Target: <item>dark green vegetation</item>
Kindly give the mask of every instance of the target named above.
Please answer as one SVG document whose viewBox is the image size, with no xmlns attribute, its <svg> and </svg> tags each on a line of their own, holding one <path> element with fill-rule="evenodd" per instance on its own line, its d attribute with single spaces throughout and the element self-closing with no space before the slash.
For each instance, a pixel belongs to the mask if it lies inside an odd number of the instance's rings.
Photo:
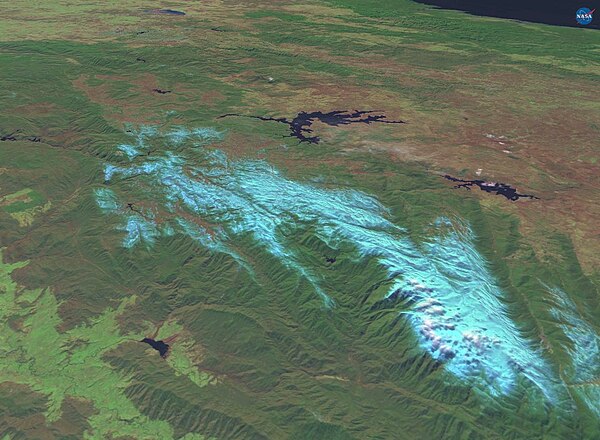
<svg viewBox="0 0 600 440">
<path fill-rule="evenodd" d="M 0 141 L 0 439 L 64 438 L 407 439 L 594 439 L 599 435 L 598 417 L 580 400 L 575 411 L 533 400 L 524 387 L 495 400 L 458 382 L 423 350 L 404 314 L 411 304 L 382 302 L 393 282 L 375 261 L 359 261 L 351 245 L 334 249 L 314 236 L 314 224 L 303 224 L 288 237 L 303 262 L 312 267 L 338 306 L 328 311 L 307 282 L 246 236 L 243 241 L 257 275 L 253 278 L 227 255 L 211 252 L 179 233 L 150 247 L 122 248 L 123 233 L 98 207 L 92 191 L 104 187 L 104 163 L 124 161 L 114 146 L 129 141 L 124 124 L 207 126 L 227 132 L 217 146 L 234 158 L 265 158 L 294 180 L 318 179 L 331 188 L 354 188 L 374 195 L 391 210 L 391 219 L 419 242 L 428 236 L 430 224 L 441 215 L 466 219 L 478 237 L 477 244 L 506 295 L 508 314 L 558 374 L 570 364 L 572 344 L 551 312 L 546 291 L 539 281 L 562 288 L 600 331 L 596 214 L 598 210 L 598 105 L 594 98 L 598 76 L 597 33 L 475 18 L 400 1 L 343 1 L 291 5 L 268 2 L 238 5 L 213 2 L 169 4 L 170 8 L 187 12 L 185 17 L 143 15 L 155 4 L 77 6 L 54 3 L 36 11 L 17 4 L 7 9 L 7 25 L 0 33 L 0 136 L 20 129 L 23 136 L 38 136 L 42 141 Z M 319 127 L 320 145 L 296 144 L 283 125 L 242 118 L 216 119 L 224 112 L 291 117 L 299 112 L 358 108 L 384 109 L 389 118 L 409 121 L 399 126 Z M 471 179 L 479 167 L 487 176 L 540 196 L 542 200 L 516 204 L 487 194 L 455 192 L 437 173 L 441 171 Z M 140 341 L 144 337 L 170 341 L 172 351 L 166 360 Z M 132 203 L 144 203 L 137 185 L 122 181 L 118 189 L 130 195 Z M 488 133 L 508 138 L 492 145 Z M 151 92 L 155 87 L 173 92 L 163 95 Z"/>
</svg>

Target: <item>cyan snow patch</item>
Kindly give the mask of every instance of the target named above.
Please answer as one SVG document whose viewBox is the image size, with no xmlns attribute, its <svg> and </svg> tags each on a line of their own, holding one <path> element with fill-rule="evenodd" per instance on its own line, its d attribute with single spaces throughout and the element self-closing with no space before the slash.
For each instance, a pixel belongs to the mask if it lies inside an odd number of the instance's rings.
<svg viewBox="0 0 600 440">
<path fill-rule="evenodd" d="M 583 314 L 565 292 L 558 288 L 544 285 L 551 295 L 551 300 L 553 304 L 551 311 L 559 326 L 572 345 L 562 347 L 568 354 L 571 360 L 571 364 L 563 368 L 563 374 L 571 387 L 571 391 L 576 393 L 596 415 L 600 417 L 600 337 L 592 325 L 589 318 Z"/>
<path fill-rule="evenodd" d="M 175 219 L 168 224 L 169 230 L 185 234 L 207 249 L 228 254 L 250 271 L 250 265 L 235 250 L 240 238 L 250 236 L 267 251 L 309 283 L 328 307 L 334 303 L 323 289 L 316 270 L 303 262 L 287 240 L 284 231 L 293 231 L 298 225 L 311 223 L 319 237 L 333 247 L 343 242 L 352 243 L 362 259 L 375 258 L 395 281 L 390 294 L 401 294 L 411 299 L 415 306 L 404 312 L 411 323 L 423 349 L 445 364 L 448 371 L 464 382 L 487 389 L 493 395 L 510 394 L 520 377 L 526 377 L 550 399 L 554 398 L 553 384 L 549 378 L 551 374 L 539 352 L 530 345 L 510 318 L 504 302 L 504 295 L 482 257 L 473 246 L 474 235 L 466 225 L 456 229 L 448 219 L 441 219 L 431 227 L 439 233 L 421 245 L 415 244 L 402 228 L 392 223 L 388 210 L 375 198 L 359 191 L 323 188 L 318 185 L 289 180 L 266 162 L 258 160 L 230 161 L 223 152 L 201 147 L 183 154 L 172 151 L 146 157 L 134 165 L 117 167 L 109 163 L 104 171 L 108 181 L 135 176 L 137 184 L 147 188 L 149 196 Z M 133 246 L 140 242 L 152 243 L 159 233 L 156 226 L 135 219 L 127 230 L 126 246 Z M 182 145 L 188 141 L 193 143 L 196 135 L 211 140 L 211 132 L 177 128 L 167 134 L 163 151 L 171 145 Z M 210 231 L 189 220 L 190 215 L 218 228 Z"/>
</svg>

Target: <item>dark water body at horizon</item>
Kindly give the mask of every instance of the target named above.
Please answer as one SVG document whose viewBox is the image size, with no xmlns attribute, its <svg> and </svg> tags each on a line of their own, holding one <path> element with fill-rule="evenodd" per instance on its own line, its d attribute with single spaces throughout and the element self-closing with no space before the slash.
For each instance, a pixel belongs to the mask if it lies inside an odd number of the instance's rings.
<svg viewBox="0 0 600 440">
<path fill-rule="evenodd" d="M 435 6 L 441 8 L 463 11 L 473 15 L 510 19 L 536 23 L 542 23 L 552 25 L 583 28 L 600 29 L 600 10 L 595 13 L 592 23 L 585 25 L 578 24 L 575 18 L 577 10 L 582 7 L 586 7 L 593 11 L 596 7 L 600 8 L 600 0 L 551 0 L 547 1 L 535 0 L 413 0 L 419 3 Z"/>
</svg>

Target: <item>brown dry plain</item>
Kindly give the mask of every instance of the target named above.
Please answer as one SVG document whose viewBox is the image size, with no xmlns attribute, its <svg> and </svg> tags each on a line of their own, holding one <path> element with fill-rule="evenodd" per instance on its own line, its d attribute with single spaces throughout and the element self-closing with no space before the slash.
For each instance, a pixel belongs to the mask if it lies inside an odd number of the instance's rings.
<svg viewBox="0 0 600 440">
<path fill-rule="evenodd" d="M 553 250 L 544 241 L 544 225 L 567 234 L 573 241 L 581 266 L 588 275 L 600 266 L 600 209 L 599 132 L 600 108 L 597 96 L 598 59 L 583 67 L 564 60 L 530 57 L 530 63 L 518 63 L 500 53 L 486 52 L 482 65 L 457 66 L 452 69 L 440 69 L 419 60 L 433 54 L 440 64 L 454 62 L 469 51 L 452 44 L 403 43 L 402 37 L 382 37 L 369 31 L 392 30 L 410 35 L 420 32 L 376 18 L 367 23 L 356 23 L 352 10 L 313 4 L 208 1 L 200 3 L 169 3 L 169 8 L 186 10 L 185 18 L 144 14 L 147 2 L 128 2 L 126 10 L 116 2 L 70 14 L 68 4 L 32 5 L 22 9 L 20 1 L 6 7 L 4 41 L 62 39 L 90 43 L 107 41 L 124 42 L 133 50 L 146 45 L 191 45 L 202 47 L 209 58 L 243 45 L 248 53 L 265 49 L 319 61 L 358 70 L 368 70 L 370 77 L 339 77 L 332 73 L 294 72 L 275 75 L 273 84 L 267 82 L 263 57 L 236 57 L 232 61 L 246 67 L 241 73 L 213 76 L 215 80 L 245 90 L 238 111 L 243 112 L 250 108 L 268 109 L 271 115 L 290 117 L 300 110 L 323 109 L 352 109 L 359 103 L 362 108 L 384 109 L 390 119 L 401 118 L 409 123 L 400 127 L 362 126 L 348 128 L 344 146 L 345 151 L 365 151 L 388 155 L 393 160 L 422 162 L 433 172 L 455 174 L 460 171 L 462 178 L 477 178 L 475 171 L 481 167 L 485 179 L 504 182 L 542 198 L 539 202 L 508 203 L 476 190 L 474 195 L 519 216 L 521 232 L 541 256 Z M 160 99 L 166 108 L 179 110 L 220 104 L 220 91 L 199 92 L 180 84 L 162 85 L 159 79 L 148 73 L 140 75 L 93 76 L 100 83 L 90 86 L 85 75 L 73 81 L 73 86 L 102 107 L 105 117 L 116 121 L 156 123 L 158 116 L 148 112 L 146 101 Z M 354 56 L 300 41 L 278 44 L 262 39 L 261 31 L 278 23 L 277 13 L 302 14 L 311 26 L 342 25 L 356 30 L 349 36 L 356 41 L 410 51 L 407 62 L 384 54 L 361 51 Z M 50 112 L 52 102 L 14 109 L 28 115 Z M 125 101 L 112 89 L 120 82 L 132 85 Z M 334 140 L 337 129 L 318 127 L 325 140 Z M 154 87 L 172 88 L 174 93 L 158 97 L 152 96 Z M 247 13 L 268 8 L 266 16 L 249 20 Z M 389 139 L 364 141 L 383 131 Z M 575 80 L 562 72 L 587 72 Z M 242 154 L 239 141 L 231 140 L 231 148 Z M 272 159 L 286 161 L 275 152 Z M 59 22 L 61 26 L 48 26 L 48 22 Z M 424 17 L 432 12 L 420 11 Z M 551 27 L 546 32 L 552 37 Z"/>
</svg>

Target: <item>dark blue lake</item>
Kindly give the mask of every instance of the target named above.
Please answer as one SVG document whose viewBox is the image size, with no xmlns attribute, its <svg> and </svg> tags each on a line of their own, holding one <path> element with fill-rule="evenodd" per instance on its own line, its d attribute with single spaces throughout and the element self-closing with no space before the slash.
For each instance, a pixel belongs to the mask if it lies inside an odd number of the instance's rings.
<svg viewBox="0 0 600 440">
<path fill-rule="evenodd" d="M 169 345 L 163 341 L 161 340 L 155 340 L 151 338 L 145 338 L 140 341 L 149 345 L 154 349 L 159 352 L 160 356 L 164 358 L 167 354 L 169 349 Z"/>
<path fill-rule="evenodd" d="M 169 9 L 149 9 L 151 10 L 146 10 L 147 13 L 157 14 L 166 15 L 186 15 L 185 12 Z"/>
</svg>

